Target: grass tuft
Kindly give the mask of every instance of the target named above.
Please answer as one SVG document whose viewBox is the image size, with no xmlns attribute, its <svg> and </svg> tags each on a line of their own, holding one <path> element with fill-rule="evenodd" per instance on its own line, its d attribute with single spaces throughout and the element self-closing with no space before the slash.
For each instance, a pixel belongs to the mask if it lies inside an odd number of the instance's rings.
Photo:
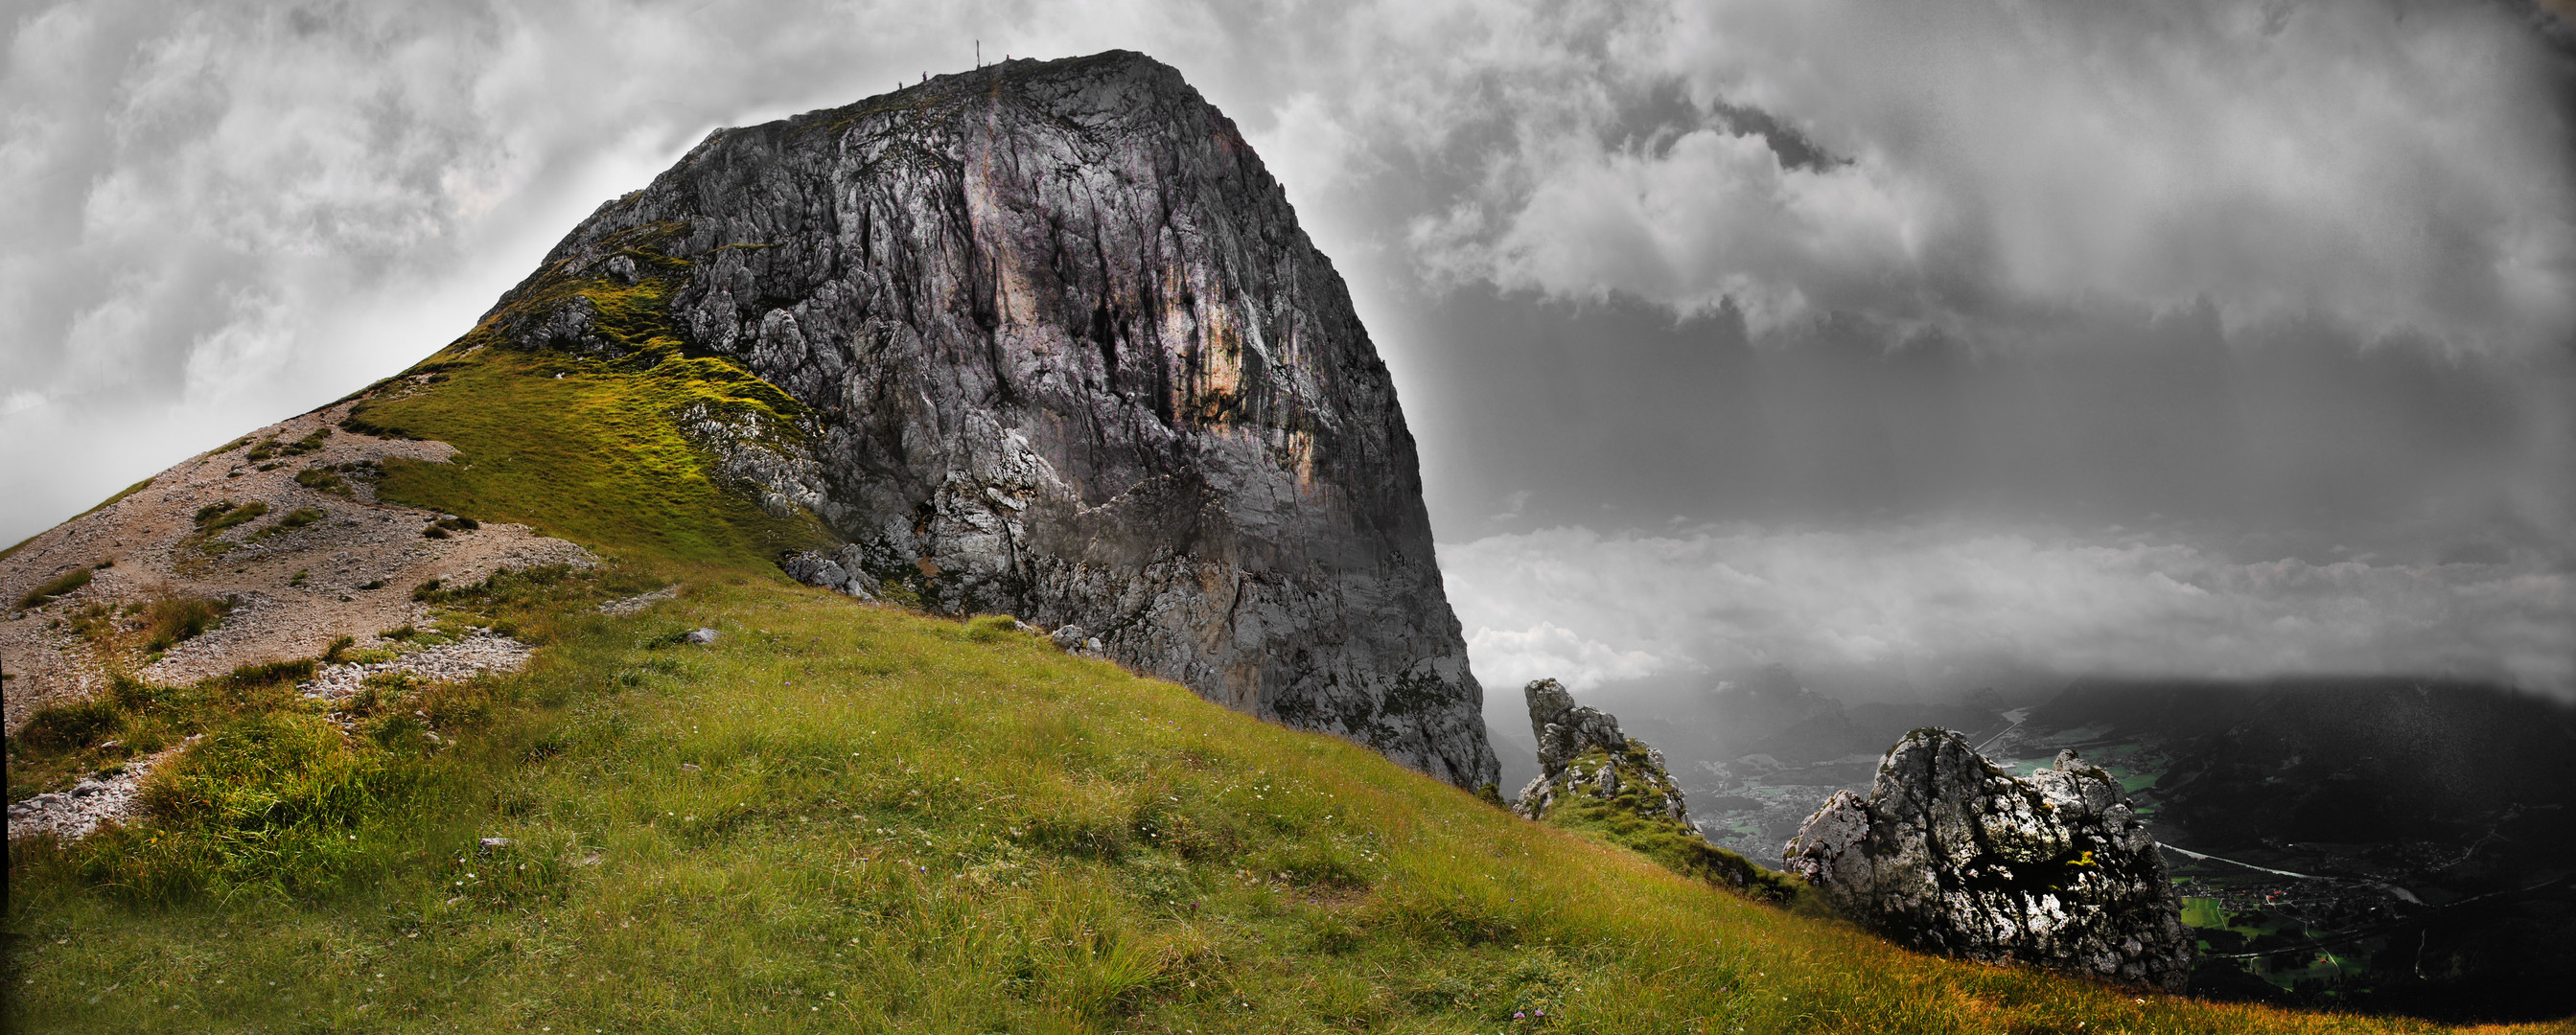
<svg viewBox="0 0 2576 1035">
<path fill-rule="evenodd" d="M 143 616 L 144 631 L 147 635 L 146 651 L 164 652 L 175 644 L 195 637 L 218 625 L 232 607 L 228 601 L 214 598 L 186 597 L 162 597 L 152 601 L 146 606 Z"/>
<path fill-rule="evenodd" d="M 302 455 L 318 451 L 323 448 L 331 432 L 328 427 L 317 429 L 294 442 L 281 444 L 273 438 L 257 443 L 243 458 L 243 463 L 256 464 L 275 458 Z"/>
<path fill-rule="evenodd" d="M 66 595 L 89 584 L 94 578 L 94 569 L 89 566 L 80 566 L 32 589 L 17 601 L 17 609 L 30 610 L 41 606 L 60 596 Z"/>
<path fill-rule="evenodd" d="M 249 522 L 267 513 L 269 507 L 264 501 L 254 501 L 247 504 L 238 504 L 226 499 L 202 508 L 194 514 L 194 523 L 200 536 L 211 535 Z"/>
<path fill-rule="evenodd" d="M 290 512 L 271 525 L 252 534 L 249 539 L 258 540 L 289 532 L 326 519 L 328 514 L 319 508 L 303 507 Z"/>
<path fill-rule="evenodd" d="M 352 495 L 352 490 L 336 468 L 328 466 L 307 467 L 296 474 L 295 481 L 308 489 L 345 496 Z"/>
<path fill-rule="evenodd" d="M 1020 622 L 1012 615 L 986 615 L 976 617 L 965 623 L 965 634 L 967 639 L 973 642 L 990 643 L 1022 635 L 1019 631 Z"/>
<path fill-rule="evenodd" d="M 58 703 L 40 709 L 31 715 L 15 736 L 16 747 L 40 751 L 58 751 L 86 746 L 124 727 L 124 714 L 112 700 L 91 699 Z"/>
<path fill-rule="evenodd" d="M 90 874 L 117 882 L 130 897 L 149 902 L 178 902 L 197 894 L 258 889 L 293 898 L 329 891 L 364 862 L 364 852 L 347 834 L 388 803 L 390 766 L 381 753 L 357 745 L 321 716 L 281 710 L 258 713 L 224 725 L 145 782 L 141 803 L 162 821 L 146 840 L 129 833 L 117 850 L 90 853 Z"/>
</svg>

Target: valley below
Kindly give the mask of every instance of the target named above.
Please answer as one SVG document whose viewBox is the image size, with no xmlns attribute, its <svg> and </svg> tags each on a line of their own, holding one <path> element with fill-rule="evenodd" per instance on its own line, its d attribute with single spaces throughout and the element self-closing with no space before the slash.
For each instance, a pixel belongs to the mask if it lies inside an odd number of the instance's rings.
<svg viewBox="0 0 2576 1035">
<path fill-rule="evenodd" d="M 2576 795 L 2576 719 L 2568 709 L 2488 684 L 2385 678 L 2305 679 L 2253 683 L 2079 680 L 2040 701 L 2015 706 L 1991 693 L 1952 703 L 1846 703 L 1800 686 L 1794 673 L 1774 667 L 1694 696 L 1601 689 L 1593 699 L 1631 719 L 1634 733 L 1669 756 L 1695 821 L 1710 841 L 1770 867 L 1807 816 L 1836 791 L 1868 792 L 1883 752 L 1909 729 L 1933 725 L 1962 731 L 1993 762 L 2017 774 L 2043 769 L 2065 748 L 2117 776 L 2158 839 L 2200 945 L 2191 991 L 2203 996 L 2407 1014 L 2456 1021 L 2550 1018 L 2576 1012 L 2576 994 L 2563 979 L 2576 971 L 2576 829 L 2567 812 Z"/>
</svg>

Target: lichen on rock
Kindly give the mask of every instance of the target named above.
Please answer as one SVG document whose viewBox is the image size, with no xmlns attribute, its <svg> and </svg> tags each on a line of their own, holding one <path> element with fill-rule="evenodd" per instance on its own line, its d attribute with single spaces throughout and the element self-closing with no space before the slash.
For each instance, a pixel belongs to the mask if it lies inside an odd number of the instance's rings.
<svg viewBox="0 0 2576 1035">
<path fill-rule="evenodd" d="M 2178 993 L 2186 987 L 2193 946 L 2180 921 L 2180 903 L 2152 838 L 2111 775 L 2065 750 L 2050 769 L 2017 779 L 1981 756 L 1956 732 L 1926 728 L 1909 734 L 1884 757 L 1869 798 L 1839 791 L 1808 819 L 1783 851 L 1788 868 L 1820 891 L 1831 908 L 1911 947 L 1989 962 L 2018 962 Z"/>
</svg>

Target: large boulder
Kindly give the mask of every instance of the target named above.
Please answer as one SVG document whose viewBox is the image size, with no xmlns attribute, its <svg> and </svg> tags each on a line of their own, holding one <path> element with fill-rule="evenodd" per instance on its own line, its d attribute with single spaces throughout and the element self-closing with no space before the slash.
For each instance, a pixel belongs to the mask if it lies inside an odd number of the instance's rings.
<svg viewBox="0 0 2576 1035">
<path fill-rule="evenodd" d="M 2019 962 L 2177 993 L 2185 989 L 2194 945 L 2180 922 L 2180 902 L 2153 840 L 2111 775 L 2066 750 L 2050 769 L 2017 779 L 1981 756 L 1958 732 L 1925 728 L 1909 734 L 1884 757 L 1869 798 L 1841 791 L 1810 817 L 1783 851 L 1788 868 L 1818 889 L 1833 908 L 1907 946 L 1981 961 Z"/>
<path fill-rule="evenodd" d="M 1050 629 L 1077 625 L 1084 648 L 1269 720 L 1348 737 L 1465 789 L 1499 779 L 1462 637 L 1436 565 L 1415 448 L 1389 377 L 1335 269 L 1301 229 L 1282 189 L 1234 125 L 1166 64 L 1116 51 L 1060 61 L 1013 61 L 940 78 L 844 107 L 716 133 L 645 188 L 601 207 L 488 316 L 472 342 L 646 364 L 660 354 L 719 357 L 777 387 L 776 419 L 700 406 L 681 415 L 692 437 L 772 512 L 816 514 L 847 546 L 785 558 L 792 575 L 821 586 L 956 613 L 1009 613 Z"/>
</svg>

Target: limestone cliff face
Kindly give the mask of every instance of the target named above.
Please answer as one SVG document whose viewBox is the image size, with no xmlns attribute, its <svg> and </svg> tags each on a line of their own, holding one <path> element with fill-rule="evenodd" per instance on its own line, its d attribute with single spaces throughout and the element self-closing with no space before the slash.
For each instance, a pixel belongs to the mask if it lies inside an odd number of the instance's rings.
<svg viewBox="0 0 2576 1035">
<path fill-rule="evenodd" d="M 1840 791 L 1810 818 L 1783 852 L 1789 869 L 1820 890 L 1836 910 L 1912 946 L 1990 962 L 2017 961 L 2177 992 L 2186 988 L 2194 948 L 2180 921 L 2180 903 L 2151 835 L 2133 812 L 2116 779 L 2066 750 L 2050 769 L 2017 779 L 1984 759 L 1955 731 L 1919 730 L 1907 735 L 1883 760 L 1869 799 Z"/>
<path fill-rule="evenodd" d="M 1497 778 L 1462 640 L 1435 565 L 1415 450 L 1388 377 L 1334 269 L 1301 232 L 1285 196 L 1232 124 L 1165 65 L 1129 52 L 1055 61 L 1014 61 L 936 80 L 843 108 L 715 134 L 645 189 L 601 208 L 487 318 L 483 329 L 507 345 L 630 355 L 648 334 L 738 359 L 811 410 L 791 435 L 703 420 L 704 443 L 773 507 L 809 507 L 852 544 L 828 566 L 837 587 L 872 588 L 946 611 L 1001 611 L 1098 641 L 1104 654 L 1229 706 L 1307 729 L 1344 734 L 1444 780 L 1470 788 Z"/>
</svg>

